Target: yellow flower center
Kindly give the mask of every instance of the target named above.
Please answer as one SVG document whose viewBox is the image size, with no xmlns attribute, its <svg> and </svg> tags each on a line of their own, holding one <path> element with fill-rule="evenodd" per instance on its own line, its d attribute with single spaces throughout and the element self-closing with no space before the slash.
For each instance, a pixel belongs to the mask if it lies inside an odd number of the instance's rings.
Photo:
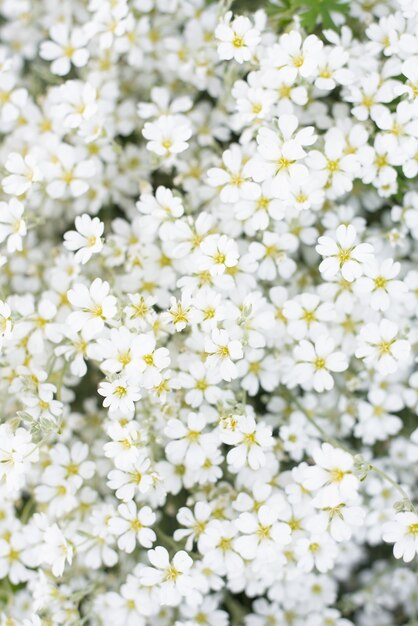
<svg viewBox="0 0 418 626">
<path fill-rule="evenodd" d="M 240 48 L 244 46 L 244 42 L 243 38 L 237 35 L 236 34 L 234 38 L 232 41 L 232 45 L 236 48 Z"/>
</svg>

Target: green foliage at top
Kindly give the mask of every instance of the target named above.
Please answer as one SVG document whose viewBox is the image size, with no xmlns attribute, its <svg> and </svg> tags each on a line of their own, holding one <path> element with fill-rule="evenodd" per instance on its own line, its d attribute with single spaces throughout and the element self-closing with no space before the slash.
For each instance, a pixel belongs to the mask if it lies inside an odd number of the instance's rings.
<svg viewBox="0 0 418 626">
<path fill-rule="evenodd" d="M 276 21 L 279 25 L 284 26 L 291 22 L 295 15 L 299 15 L 301 23 L 307 32 L 311 33 L 319 26 L 325 29 L 331 28 L 337 29 L 335 18 L 337 14 L 349 16 L 349 0 L 239 0 L 235 0 L 232 4 L 232 8 L 236 13 L 241 10 L 254 11 L 260 8 L 265 8 L 269 16 Z"/>
<path fill-rule="evenodd" d="M 291 4 L 295 9 L 302 8 L 301 19 L 302 26 L 311 33 L 320 22 L 323 28 L 336 28 L 333 15 L 338 13 L 348 15 L 349 13 L 349 3 L 345 0 L 291 0 Z"/>
</svg>

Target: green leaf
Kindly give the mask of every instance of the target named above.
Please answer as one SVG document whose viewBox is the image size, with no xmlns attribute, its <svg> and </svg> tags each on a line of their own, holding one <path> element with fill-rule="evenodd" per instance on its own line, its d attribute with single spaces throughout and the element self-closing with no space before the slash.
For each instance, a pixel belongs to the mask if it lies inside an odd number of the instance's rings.
<svg viewBox="0 0 418 626">
<path fill-rule="evenodd" d="M 302 8 L 301 19 L 301 25 L 308 31 L 313 31 L 319 22 L 322 24 L 323 28 L 331 28 L 336 29 L 337 27 L 332 16 L 333 13 L 338 13 L 346 15 L 349 14 L 349 3 L 345 0 L 292 0 L 292 6 L 295 8 Z"/>
</svg>

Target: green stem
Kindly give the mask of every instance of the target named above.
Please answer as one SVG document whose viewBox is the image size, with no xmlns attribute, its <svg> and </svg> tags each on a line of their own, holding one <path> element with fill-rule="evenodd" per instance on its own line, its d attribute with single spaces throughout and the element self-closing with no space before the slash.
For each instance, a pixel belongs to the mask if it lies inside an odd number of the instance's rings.
<svg viewBox="0 0 418 626">
<path fill-rule="evenodd" d="M 231 624 L 238 626 L 240 626 L 244 623 L 244 618 L 247 614 L 247 612 L 237 600 L 231 595 L 227 594 L 223 601 L 231 617 Z"/>
<path fill-rule="evenodd" d="M 36 507 L 35 502 L 30 498 L 31 499 L 27 500 L 23 508 L 20 516 L 20 520 L 22 524 L 26 524 L 34 512 L 34 511 Z"/>
</svg>

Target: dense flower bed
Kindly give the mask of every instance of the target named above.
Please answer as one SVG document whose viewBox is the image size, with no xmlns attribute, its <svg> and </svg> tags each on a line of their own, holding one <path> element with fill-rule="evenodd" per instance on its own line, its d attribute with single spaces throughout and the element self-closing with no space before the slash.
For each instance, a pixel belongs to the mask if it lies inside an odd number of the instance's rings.
<svg viewBox="0 0 418 626">
<path fill-rule="evenodd" d="M 294 0 L 227 3 L 198 0 L 1 0 L 0 5 L 0 266 L 1 407 L 0 449 L 0 626 L 389 626 L 418 624 L 418 422 L 417 319 L 418 307 L 418 0 Z"/>
</svg>

